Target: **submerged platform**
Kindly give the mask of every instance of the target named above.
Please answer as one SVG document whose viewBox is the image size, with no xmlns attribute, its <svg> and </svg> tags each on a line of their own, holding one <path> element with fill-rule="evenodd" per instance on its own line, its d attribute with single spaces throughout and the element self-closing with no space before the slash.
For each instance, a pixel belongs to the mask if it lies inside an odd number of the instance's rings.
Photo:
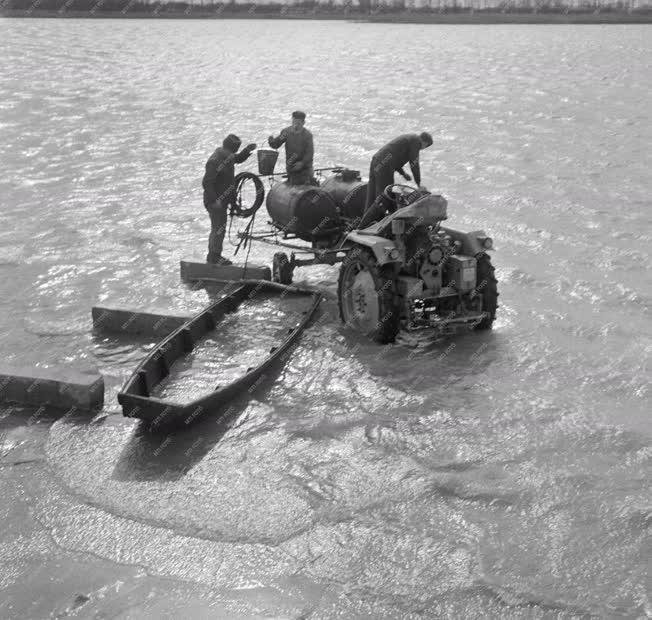
<svg viewBox="0 0 652 620">
<path fill-rule="evenodd" d="M 120 309 L 101 307 L 92 307 L 93 328 L 98 331 L 104 331 L 114 333 L 123 333 L 148 336 L 163 337 L 170 333 L 185 323 L 190 317 L 144 312 L 138 310 Z"/>
</svg>

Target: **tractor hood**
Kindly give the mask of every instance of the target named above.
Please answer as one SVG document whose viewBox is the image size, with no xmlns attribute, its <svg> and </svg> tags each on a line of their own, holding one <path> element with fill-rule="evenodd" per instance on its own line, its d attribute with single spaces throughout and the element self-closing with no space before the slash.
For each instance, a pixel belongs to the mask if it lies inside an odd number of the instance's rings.
<svg viewBox="0 0 652 620">
<path fill-rule="evenodd" d="M 433 225 L 443 220 L 447 219 L 447 200 L 441 195 L 428 194 L 419 198 L 413 203 L 405 207 L 399 209 L 381 220 L 362 230 L 356 231 L 362 234 L 369 235 L 379 235 L 390 225 L 393 220 L 412 220 L 419 223 L 419 225 Z"/>
<path fill-rule="evenodd" d="M 442 195 L 427 194 L 415 200 L 412 204 L 397 210 L 392 216 L 392 219 L 404 219 L 421 218 L 426 220 L 425 224 L 433 224 L 445 219 L 447 219 L 447 201 Z"/>
</svg>

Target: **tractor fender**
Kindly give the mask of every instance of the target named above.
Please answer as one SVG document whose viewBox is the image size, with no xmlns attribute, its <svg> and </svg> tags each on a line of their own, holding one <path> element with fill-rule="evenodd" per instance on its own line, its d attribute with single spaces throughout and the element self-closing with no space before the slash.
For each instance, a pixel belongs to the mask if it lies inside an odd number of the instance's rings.
<svg viewBox="0 0 652 620">
<path fill-rule="evenodd" d="M 485 232 L 481 230 L 473 231 L 466 233 L 445 227 L 441 227 L 441 230 L 445 231 L 454 241 L 458 241 L 462 244 L 461 251 L 463 255 L 474 257 L 487 251 L 481 242 L 481 239 L 486 238 Z"/>
<path fill-rule="evenodd" d="M 379 265 L 391 263 L 401 263 L 405 261 L 404 252 L 392 241 L 383 237 L 355 232 L 351 232 L 346 237 L 346 242 L 351 242 L 369 248 L 373 253 Z"/>
</svg>

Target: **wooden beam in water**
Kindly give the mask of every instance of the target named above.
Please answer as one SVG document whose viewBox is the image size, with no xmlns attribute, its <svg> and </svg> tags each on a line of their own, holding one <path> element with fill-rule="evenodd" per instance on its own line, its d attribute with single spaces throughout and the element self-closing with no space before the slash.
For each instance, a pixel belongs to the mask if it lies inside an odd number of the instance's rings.
<svg viewBox="0 0 652 620">
<path fill-rule="evenodd" d="M 220 265 L 208 263 L 200 263 L 185 261 L 180 261 L 180 273 L 182 281 L 196 281 L 205 278 L 212 278 L 216 280 L 226 281 L 250 279 L 257 280 L 271 280 L 271 270 L 268 266 L 254 265 L 235 265 Z"/>
<path fill-rule="evenodd" d="M 93 326 L 94 330 L 116 333 L 124 333 L 148 336 L 162 337 L 177 329 L 187 321 L 189 317 L 178 316 L 167 314 L 144 312 L 136 310 L 99 307 L 92 307 Z"/>
<path fill-rule="evenodd" d="M 84 371 L 68 368 L 56 367 L 52 368 L 3 366 L 0 370 L 0 401 L 21 403 L 29 405 L 53 407 L 59 409 L 67 409 L 90 410 L 102 408 L 104 400 L 104 379 L 100 374 L 94 371 Z"/>
</svg>

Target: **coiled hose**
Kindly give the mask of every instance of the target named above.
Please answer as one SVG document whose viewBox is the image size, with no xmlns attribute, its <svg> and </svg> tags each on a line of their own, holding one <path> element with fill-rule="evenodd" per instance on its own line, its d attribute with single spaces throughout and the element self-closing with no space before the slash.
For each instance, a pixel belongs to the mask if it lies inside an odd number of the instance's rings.
<svg viewBox="0 0 652 620">
<path fill-rule="evenodd" d="M 231 215 L 244 218 L 251 217 L 260 207 L 263 203 L 265 195 L 263 183 L 257 174 L 250 172 L 242 172 L 235 176 L 234 183 L 234 192 L 233 199 L 231 203 Z M 250 206 L 243 205 L 243 190 L 246 184 L 251 181 L 253 181 L 256 194 L 253 204 Z"/>
<path fill-rule="evenodd" d="M 250 235 L 252 234 L 255 220 L 255 214 L 262 204 L 264 200 L 265 193 L 263 183 L 257 174 L 249 172 L 244 172 L 237 174 L 234 180 L 234 185 L 235 189 L 231 206 L 231 219 L 229 223 L 229 238 L 232 221 L 234 217 L 250 218 L 234 251 L 235 256 L 242 246 L 243 249 L 248 247 L 247 256 L 245 260 L 245 271 L 248 261 L 249 253 L 251 249 Z M 248 182 L 253 182 L 255 190 L 255 198 L 253 204 L 250 206 L 243 205 L 243 189 Z"/>
</svg>

